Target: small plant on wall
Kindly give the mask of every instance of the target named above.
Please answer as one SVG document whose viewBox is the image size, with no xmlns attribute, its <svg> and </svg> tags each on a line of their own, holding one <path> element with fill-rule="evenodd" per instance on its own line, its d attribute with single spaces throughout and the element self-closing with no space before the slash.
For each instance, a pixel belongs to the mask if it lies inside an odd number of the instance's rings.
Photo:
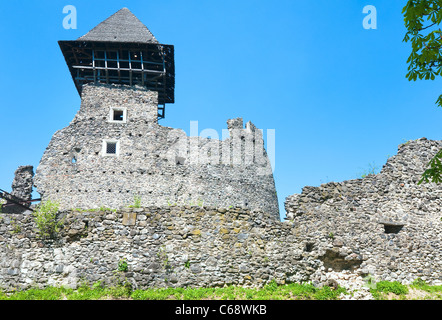
<svg viewBox="0 0 442 320">
<path fill-rule="evenodd" d="M 128 264 L 126 259 L 124 258 L 125 259 L 120 259 L 118 265 L 118 271 L 123 272 L 127 272 L 128 270 Z"/>
<path fill-rule="evenodd" d="M 131 205 L 129 205 L 129 208 L 141 208 L 141 196 L 137 195 L 134 195 L 134 203 Z"/>
<path fill-rule="evenodd" d="M 37 208 L 33 213 L 34 220 L 36 224 L 39 237 L 45 239 L 54 237 L 56 233 L 60 231 L 63 225 L 63 221 L 57 221 L 57 214 L 59 210 L 59 204 L 55 202 L 50 201 L 46 201 L 39 204 Z"/>
</svg>

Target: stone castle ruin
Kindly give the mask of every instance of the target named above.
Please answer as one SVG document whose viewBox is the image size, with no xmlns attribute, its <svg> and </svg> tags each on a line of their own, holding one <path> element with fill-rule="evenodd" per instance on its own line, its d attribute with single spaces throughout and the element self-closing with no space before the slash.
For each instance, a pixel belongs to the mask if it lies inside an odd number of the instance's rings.
<svg viewBox="0 0 442 320">
<path fill-rule="evenodd" d="M 378 174 L 359 179 L 324 184 L 318 187 L 304 187 L 302 193 L 290 196 L 285 200 L 286 220 L 280 222 L 275 186 L 270 162 L 264 147 L 262 131 L 238 118 L 227 121 L 227 138 L 222 140 L 188 136 L 181 130 L 161 126 L 157 121 L 165 116 L 166 104 L 174 102 L 174 77 L 173 46 L 159 44 L 155 37 L 128 9 L 124 8 L 76 41 L 61 41 L 60 45 L 81 98 L 81 107 L 69 126 L 55 133 L 34 175 L 32 166 L 20 167 L 16 173 L 11 194 L 30 204 L 33 183 L 43 199 L 60 202 L 59 217 L 64 226 L 55 239 L 42 239 L 38 237 L 32 215 L 22 207 L 19 213 L 5 205 L 0 223 L 0 288 L 7 290 L 52 285 L 78 286 L 83 281 L 112 281 L 120 260 L 124 259 L 129 265 L 124 277 L 134 288 L 238 285 L 261 286 L 275 279 L 279 283 L 310 281 L 317 285 L 325 285 L 335 272 L 350 272 L 358 277 L 371 276 L 375 279 L 409 283 L 419 278 L 433 284 L 442 284 L 442 224 L 441 205 L 442 187 L 433 183 L 417 185 L 429 161 L 442 147 L 442 142 L 422 138 L 399 146 L 397 155 L 390 158 Z"/>
<path fill-rule="evenodd" d="M 145 26 L 127 9 L 122 9 L 82 37 L 75 41 L 61 41 L 60 44 L 78 90 L 81 94 L 81 108 L 69 126 L 57 132 L 46 150 L 36 171 L 35 185 L 43 200 L 58 201 L 62 209 L 78 208 L 87 209 L 104 207 L 113 208 L 126 207 L 134 203 L 134 198 L 138 198 L 143 206 L 152 205 L 165 206 L 176 203 L 184 204 L 199 203 L 226 207 L 241 206 L 266 210 L 279 219 L 278 201 L 270 162 L 264 149 L 262 133 L 250 122 L 245 129 L 241 118 L 229 121 L 229 138 L 223 141 L 199 137 L 187 137 L 183 131 L 158 125 L 158 119 L 165 117 L 165 103 L 174 103 L 174 77 L 173 46 L 160 44 Z"/>
</svg>

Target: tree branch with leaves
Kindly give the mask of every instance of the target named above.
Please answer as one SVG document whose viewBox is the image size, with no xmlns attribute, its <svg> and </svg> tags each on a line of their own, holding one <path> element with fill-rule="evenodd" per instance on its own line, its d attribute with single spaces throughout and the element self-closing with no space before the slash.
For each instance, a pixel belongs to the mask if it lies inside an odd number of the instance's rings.
<svg viewBox="0 0 442 320">
<path fill-rule="evenodd" d="M 408 72 L 405 77 L 410 81 L 423 80 L 433 80 L 437 77 L 442 75 L 442 31 L 439 26 L 442 21 L 442 0 L 409 0 L 403 9 L 404 20 L 407 31 L 403 40 L 405 42 L 410 42 L 412 50 L 407 62 L 408 66 Z M 440 150 L 429 163 L 427 168 L 418 184 L 431 182 L 438 183 L 442 182 L 442 150 Z M 442 107 L 442 93 L 436 100 L 436 106 Z"/>
</svg>

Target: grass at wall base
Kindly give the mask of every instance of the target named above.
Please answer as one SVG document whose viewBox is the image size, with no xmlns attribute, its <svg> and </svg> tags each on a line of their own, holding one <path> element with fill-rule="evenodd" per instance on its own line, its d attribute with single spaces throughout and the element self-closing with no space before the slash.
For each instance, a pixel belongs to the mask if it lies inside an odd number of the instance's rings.
<svg viewBox="0 0 442 320">
<path fill-rule="evenodd" d="M 309 283 L 303 284 L 291 284 L 279 285 L 274 281 L 259 289 L 236 286 L 230 286 L 223 288 L 163 288 L 140 290 L 134 290 L 124 281 L 113 287 L 106 287 L 100 281 L 91 286 L 84 284 L 76 289 L 72 289 L 61 287 L 49 287 L 45 289 L 31 289 L 24 291 L 19 291 L 6 294 L 0 291 L 0 300 L 340 300 L 340 295 L 349 293 L 341 287 L 334 289 L 327 286 L 318 288 Z M 411 284 L 407 286 L 398 282 L 380 281 L 375 286 L 371 286 L 370 292 L 375 300 L 442 300 L 442 286 L 431 286 L 421 279 L 417 279 Z"/>
</svg>

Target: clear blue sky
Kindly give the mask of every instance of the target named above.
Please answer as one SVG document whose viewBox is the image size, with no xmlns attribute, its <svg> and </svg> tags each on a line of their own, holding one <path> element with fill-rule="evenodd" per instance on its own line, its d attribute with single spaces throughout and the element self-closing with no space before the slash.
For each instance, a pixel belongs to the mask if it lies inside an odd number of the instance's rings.
<svg viewBox="0 0 442 320">
<path fill-rule="evenodd" d="M 441 80 L 410 82 L 405 78 L 410 45 L 402 42 L 405 31 L 401 10 L 407 1 L 353 0 L 229 0 L 95 1 L 2 1 L 0 5 L 1 60 L 0 73 L 0 123 L 1 129 L 0 188 L 10 190 L 14 172 L 18 166 L 30 164 L 36 167 L 53 134 L 68 125 L 80 107 L 80 100 L 58 46 L 57 40 L 74 40 L 123 7 L 128 7 L 152 32 L 161 43 L 174 44 L 176 61 L 176 104 L 168 106 L 166 119 L 161 121 L 162 125 L 189 130 L 190 121 L 199 121 L 199 129 L 214 128 L 220 133 L 229 118 L 242 117 L 263 129 L 276 129 L 275 179 L 281 208 L 286 197 L 300 191 L 305 185 L 316 186 L 326 182 L 358 178 L 371 162 L 382 168 L 388 156 L 396 155 L 398 145 L 407 140 L 420 138 L 441 139 L 440 127 L 442 112 L 434 103 L 442 91 Z M 62 11 L 65 4 L 77 7 L 78 30 L 64 30 L 62 23 L 65 16 Z M 364 5 L 374 5 L 377 10 L 377 30 L 367 30 L 362 27 Z"/>
</svg>

